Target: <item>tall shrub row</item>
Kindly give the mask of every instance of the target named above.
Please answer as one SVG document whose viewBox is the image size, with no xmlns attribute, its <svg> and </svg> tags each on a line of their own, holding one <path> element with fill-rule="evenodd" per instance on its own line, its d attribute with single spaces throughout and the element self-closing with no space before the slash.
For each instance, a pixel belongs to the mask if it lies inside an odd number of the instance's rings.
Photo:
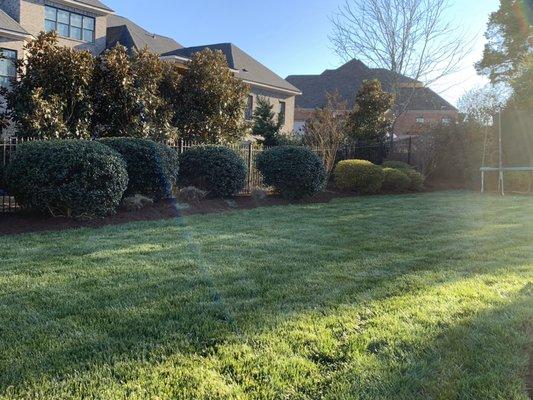
<svg viewBox="0 0 533 400">
<path fill-rule="evenodd" d="M 238 140 L 245 136 L 244 111 L 247 86 L 230 71 L 225 56 L 219 51 L 204 50 L 193 55 L 187 70 L 183 71 L 176 63 L 163 61 L 159 56 L 146 50 L 130 52 L 120 44 L 95 58 L 88 51 L 79 51 L 59 46 L 57 35 L 53 32 L 41 34 L 25 46 L 25 59 L 18 62 L 18 79 L 12 83 L 11 89 L 0 89 L 7 102 L 6 110 L 2 114 L 4 124 L 15 122 L 19 137 L 28 137 L 42 139 L 82 139 L 125 136 L 157 140 L 176 139 L 178 131 L 183 139 L 210 142 L 224 142 Z"/>
</svg>

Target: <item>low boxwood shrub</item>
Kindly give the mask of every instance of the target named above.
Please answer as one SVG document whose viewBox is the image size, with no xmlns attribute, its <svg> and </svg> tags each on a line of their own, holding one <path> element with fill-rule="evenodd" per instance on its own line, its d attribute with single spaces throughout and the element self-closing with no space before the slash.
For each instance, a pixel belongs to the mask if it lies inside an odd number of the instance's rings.
<svg viewBox="0 0 533 400">
<path fill-rule="evenodd" d="M 409 190 L 414 191 L 422 191 L 424 188 L 425 179 L 424 175 L 414 169 L 408 169 L 403 171 L 409 178 L 410 179 L 410 183 Z"/>
<path fill-rule="evenodd" d="M 400 170 L 415 169 L 414 167 L 407 163 L 400 161 L 395 161 L 391 160 L 393 161 L 387 161 L 382 164 L 383 169 L 384 168 L 389 168 L 396 169 Z"/>
<path fill-rule="evenodd" d="M 382 190 L 386 192 L 396 193 L 400 193 L 405 192 L 410 189 L 411 183 L 411 178 L 404 172 L 398 169 L 390 168 L 383 168 L 383 176 L 384 178 L 382 186 Z"/>
<path fill-rule="evenodd" d="M 247 171 L 246 166 L 243 160 L 236 152 L 224 147 L 209 146 L 193 148 L 186 151 L 180 156 L 180 171 L 178 179 L 178 185 L 183 188 L 192 186 L 204 191 L 208 192 L 208 196 L 212 198 L 221 198 L 233 196 L 241 191 L 245 185 Z"/>
<path fill-rule="evenodd" d="M 369 161 L 363 160 L 346 160 L 338 163 L 334 173 L 335 185 L 342 190 L 347 190 L 356 191 L 363 194 L 371 194 L 379 192 L 381 190 L 384 179 L 384 174 L 382 168 Z"/>
<path fill-rule="evenodd" d="M 410 181 L 409 190 L 414 191 L 420 191 L 424 189 L 425 178 L 424 175 L 417 171 L 414 167 L 409 164 L 399 161 L 388 161 L 382 164 L 384 168 L 391 168 L 399 170 L 405 173 L 409 177 Z"/>
<path fill-rule="evenodd" d="M 113 149 L 119 153 L 126 163 L 129 179 L 128 187 L 125 193 L 126 197 L 133 196 L 138 194 L 158 200 L 171 197 L 173 185 L 176 183 L 179 165 L 177 159 L 177 152 L 163 145 L 147 139 L 117 137 L 119 138 L 111 138 L 101 139 L 100 142 Z"/>
<path fill-rule="evenodd" d="M 281 146 L 271 148 L 260 153 L 256 160 L 257 167 L 264 179 L 264 183 L 268 186 L 272 186 L 282 194 L 285 198 L 298 199 L 312 195 L 323 190 L 326 182 L 326 171 L 322 160 L 313 152 L 307 148 L 295 146 Z"/>
<path fill-rule="evenodd" d="M 5 168 L 1 159 L 0 160 L 0 190 L 5 189 L 6 189 L 5 174 Z"/>
<path fill-rule="evenodd" d="M 90 217 L 107 215 L 115 212 L 128 185 L 128 177 L 125 163 L 117 152 L 99 142 L 79 140 L 60 140 L 56 141 L 42 141 L 30 142 L 19 145 L 15 154 L 8 166 L 6 173 L 7 187 L 22 208 L 47 214 L 78 217 Z"/>
</svg>

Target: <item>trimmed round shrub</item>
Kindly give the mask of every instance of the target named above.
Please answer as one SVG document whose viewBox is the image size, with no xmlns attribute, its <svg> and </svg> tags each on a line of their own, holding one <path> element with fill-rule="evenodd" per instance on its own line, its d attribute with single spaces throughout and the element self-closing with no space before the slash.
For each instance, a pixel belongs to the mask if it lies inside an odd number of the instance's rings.
<svg viewBox="0 0 533 400">
<path fill-rule="evenodd" d="M 0 161 L 0 190 L 5 189 L 6 189 L 5 174 L 5 169 L 6 169 L 3 165 L 3 163 L 1 159 Z"/>
<path fill-rule="evenodd" d="M 387 168 L 397 169 L 402 171 L 408 169 L 415 169 L 414 167 L 407 163 L 400 161 L 387 161 L 382 164 L 382 167 Z"/>
<path fill-rule="evenodd" d="M 401 193 L 406 191 L 410 189 L 411 183 L 411 178 L 404 172 L 398 169 L 390 168 L 383 168 L 383 176 L 384 178 L 382 186 L 382 190 L 386 192 L 397 193 Z"/>
<path fill-rule="evenodd" d="M 178 181 L 180 160 L 178 152 L 174 149 L 166 145 L 162 144 L 158 144 L 160 149 L 163 160 L 163 164 L 165 171 L 166 175 L 170 181 L 172 187 L 176 186 Z"/>
<path fill-rule="evenodd" d="M 408 176 L 410 180 L 410 184 L 408 189 L 412 191 L 419 191 L 423 190 L 425 181 L 424 175 L 417 171 L 414 167 L 409 164 L 399 161 L 388 161 L 381 165 L 385 168 L 391 168 L 399 170 L 403 172 Z"/>
<path fill-rule="evenodd" d="M 408 169 L 403 171 L 409 178 L 410 180 L 409 190 L 414 191 L 422 191 L 424 188 L 425 179 L 424 175 L 417 171 L 413 169 Z"/>
<path fill-rule="evenodd" d="M 384 174 L 382 168 L 369 161 L 363 160 L 346 160 L 338 163 L 334 173 L 335 185 L 342 190 L 347 190 L 356 191 L 363 194 L 370 194 L 377 193 L 381 190 L 384 179 Z"/>
<path fill-rule="evenodd" d="M 8 188 L 22 208 L 47 214 L 77 217 L 90 217 L 111 214 L 115 212 L 128 185 L 128 177 L 125 163 L 117 152 L 99 142 L 79 140 L 59 140 L 55 141 L 42 141 L 30 142 L 19 145 L 15 154 L 8 166 L 6 176 Z"/>
<path fill-rule="evenodd" d="M 138 194 L 158 200 L 171 197 L 173 186 L 176 182 L 178 171 L 177 153 L 166 146 L 147 139 L 118 137 L 120 138 L 109 138 L 101 139 L 100 142 L 118 152 L 126 162 L 129 179 L 129 183 L 125 195 L 126 197 L 133 196 Z M 175 154 L 175 157 L 171 156 L 172 150 Z"/>
<path fill-rule="evenodd" d="M 243 160 L 236 152 L 224 147 L 208 146 L 210 147 L 200 147 L 189 149 L 180 156 L 180 173 L 178 179 L 178 185 L 181 187 L 195 187 L 201 190 L 208 192 L 208 196 L 212 198 L 219 198 L 230 197 L 240 192 L 244 188 L 247 174 L 247 169 Z"/>
<path fill-rule="evenodd" d="M 313 152 L 307 148 L 295 146 L 281 146 L 271 148 L 260 153 L 256 160 L 257 167 L 263 177 L 264 183 L 268 186 L 272 186 L 281 193 L 283 197 L 291 199 L 299 199 L 307 196 L 311 196 L 323 190 L 326 182 L 326 171 L 322 160 Z"/>
</svg>

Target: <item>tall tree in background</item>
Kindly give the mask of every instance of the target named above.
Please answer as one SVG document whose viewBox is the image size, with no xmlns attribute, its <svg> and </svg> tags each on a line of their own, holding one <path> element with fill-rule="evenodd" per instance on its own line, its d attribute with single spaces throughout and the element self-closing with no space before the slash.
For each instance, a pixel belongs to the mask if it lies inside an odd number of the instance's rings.
<svg viewBox="0 0 533 400">
<path fill-rule="evenodd" d="M 19 79 L 12 83 L 12 89 L 3 91 L 7 104 L 7 111 L 4 117 L 13 121 L 17 126 L 18 136 L 44 139 L 61 138 L 90 138 L 90 123 L 92 112 L 91 88 L 94 68 L 94 58 L 89 52 L 76 50 L 58 45 L 57 34 L 52 33 L 42 33 L 35 39 L 27 43 L 25 47 L 26 57 L 24 61 L 19 61 L 17 66 Z"/>
<path fill-rule="evenodd" d="M 242 81 L 235 77 L 233 73 L 228 67 L 227 60 L 222 52 L 207 49 L 193 55 L 187 70 L 184 74 L 176 94 L 176 100 L 173 105 L 174 111 L 174 124 L 182 137 L 212 143 L 230 142 L 238 140 L 245 136 L 246 131 L 244 119 L 245 99 L 250 90 Z"/>
<path fill-rule="evenodd" d="M 262 144 L 266 146 L 277 146 L 281 144 L 282 140 L 280 131 L 283 125 L 281 119 L 277 118 L 273 110 L 273 105 L 265 98 L 260 96 L 258 99 L 258 103 L 253 115 L 253 123 L 252 132 L 254 136 L 258 136 L 263 137 Z"/>
<path fill-rule="evenodd" d="M 383 82 L 401 105 L 397 104 L 392 116 L 393 121 L 407 109 L 417 84 L 411 84 L 411 90 L 401 90 L 405 82 L 404 76 L 427 85 L 437 82 L 442 78 L 458 71 L 462 58 L 472 50 L 464 32 L 448 20 L 445 14 L 449 6 L 449 0 L 347 0 L 332 18 L 333 30 L 330 40 L 337 54 L 346 60 L 359 59 L 369 66 L 389 71 L 389 82 Z"/>
<path fill-rule="evenodd" d="M 530 23 L 533 19 L 533 2 L 529 0 L 500 0 L 500 6 L 499 10 L 491 14 L 485 36 L 487 40 L 482 60 L 476 66 L 478 72 L 488 77 L 493 84 L 502 83 L 510 84 L 520 75 L 523 64 L 533 45 L 533 27 Z"/>
<path fill-rule="evenodd" d="M 97 59 L 94 83 L 94 111 L 93 120 L 94 134 L 100 137 L 108 137 L 125 136 L 158 139 L 167 139 L 170 130 L 170 112 L 160 92 L 160 86 L 163 78 L 164 62 L 158 56 L 145 49 L 130 55 L 125 47 L 118 45 L 112 49 L 107 51 Z"/>
<path fill-rule="evenodd" d="M 362 86 L 356 97 L 354 110 L 349 115 L 347 121 L 347 133 L 354 141 L 362 141 L 368 143 L 383 143 L 386 139 L 387 135 L 391 133 L 392 123 L 390 117 L 386 114 L 393 107 L 394 101 L 393 95 L 383 91 L 381 84 L 378 80 L 373 80 L 369 81 L 364 81 Z"/>
<path fill-rule="evenodd" d="M 326 105 L 322 108 L 316 109 L 311 117 L 307 122 L 302 140 L 304 144 L 312 148 L 320 149 L 328 175 L 331 174 L 336 162 L 339 149 L 346 138 L 346 119 L 347 103 L 342 101 L 339 92 L 328 93 Z"/>
</svg>

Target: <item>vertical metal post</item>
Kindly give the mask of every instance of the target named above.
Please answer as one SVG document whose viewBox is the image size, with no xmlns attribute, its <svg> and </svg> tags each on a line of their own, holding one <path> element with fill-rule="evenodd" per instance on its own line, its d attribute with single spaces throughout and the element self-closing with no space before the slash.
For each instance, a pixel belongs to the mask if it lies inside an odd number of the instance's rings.
<svg viewBox="0 0 533 400">
<path fill-rule="evenodd" d="M 252 182 L 253 154 L 253 143 L 250 141 L 248 144 L 248 192 L 250 193 L 252 190 Z"/>
<path fill-rule="evenodd" d="M 412 144 L 412 136 L 409 136 L 408 149 L 408 159 L 407 163 L 410 164 L 411 164 L 411 160 Z"/>
<path fill-rule="evenodd" d="M 178 149 L 178 153 L 181 155 L 183 152 L 183 138 L 180 138 L 179 141 Z"/>
<path fill-rule="evenodd" d="M 499 123 L 499 185 L 500 193 L 503 197 L 505 195 L 504 180 L 503 159 L 503 153 L 502 132 L 502 118 L 501 109 L 499 112 L 499 119 L 498 117 Z"/>
</svg>

